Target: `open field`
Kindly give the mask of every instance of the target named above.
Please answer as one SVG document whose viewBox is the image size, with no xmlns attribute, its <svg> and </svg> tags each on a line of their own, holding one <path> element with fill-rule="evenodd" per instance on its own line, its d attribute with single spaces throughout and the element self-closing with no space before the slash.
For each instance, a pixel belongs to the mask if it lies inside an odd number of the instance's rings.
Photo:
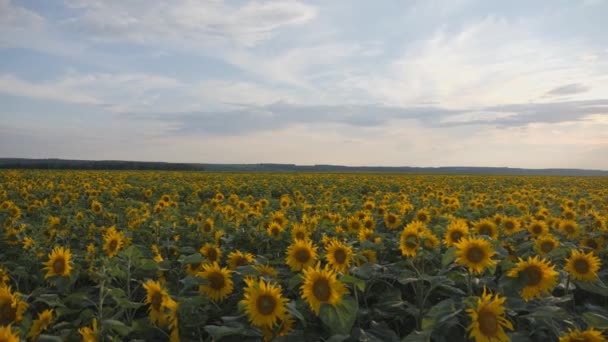
<svg viewBox="0 0 608 342">
<path fill-rule="evenodd" d="M 417 341 L 475 340 L 480 341 L 605 341 L 608 324 L 608 252 L 608 177 L 473 176 L 280 173 L 273 174 L 129 171 L 6 171 L 0 171 L 0 335 L 32 340 L 125 340 L 242 341 L 246 340 Z"/>
</svg>

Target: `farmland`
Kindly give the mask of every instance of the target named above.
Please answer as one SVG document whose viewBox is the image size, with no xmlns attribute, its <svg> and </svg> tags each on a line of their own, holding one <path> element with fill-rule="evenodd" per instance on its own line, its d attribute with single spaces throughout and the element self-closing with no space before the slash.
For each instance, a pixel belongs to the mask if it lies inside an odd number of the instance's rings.
<svg viewBox="0 0 608 342">
<path fill-rule="evenodd" d="M 608 252 L 608 177 L 584 177 L 416 175 L 356 173 L 223 173 L 131 171 L 4 171 L 0 171 L 0 341 L 23 340 L 111 341 L 115 340 L 230 341 L 237 340 L 426 341 L 469 340 L 484 341 L 605 341 L 608 324 Z"/>
</svg>

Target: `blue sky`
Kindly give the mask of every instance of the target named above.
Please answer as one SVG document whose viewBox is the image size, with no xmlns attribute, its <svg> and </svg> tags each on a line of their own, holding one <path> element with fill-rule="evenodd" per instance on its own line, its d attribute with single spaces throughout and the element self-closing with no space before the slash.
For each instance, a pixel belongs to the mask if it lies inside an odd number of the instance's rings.
<svg viewBox="0 0 608 342">
<path fill-rule="evenodd" d="M 148 160 L 178 162 L 336 164 L 349 165 L 562 167 L 608 169 L 608 34 L 608 0 L 582 1 L 314 1 L 74 0 L 36 1 L 0 0 L 0 157 Z"/>
</svg>

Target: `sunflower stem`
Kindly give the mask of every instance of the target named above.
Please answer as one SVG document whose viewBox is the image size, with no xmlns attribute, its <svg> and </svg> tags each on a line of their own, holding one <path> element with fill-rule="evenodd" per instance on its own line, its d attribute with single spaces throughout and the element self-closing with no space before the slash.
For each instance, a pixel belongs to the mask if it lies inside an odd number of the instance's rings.
<svg viewBox="0 0 608 342">
<path fill-rule="evenodd" d="M 470 270 L 467 270 L 468 280 L 467 285 L 467 292 L 469 297 L 473 296 L 472 295 L 472 274 Z"/>
</svg>

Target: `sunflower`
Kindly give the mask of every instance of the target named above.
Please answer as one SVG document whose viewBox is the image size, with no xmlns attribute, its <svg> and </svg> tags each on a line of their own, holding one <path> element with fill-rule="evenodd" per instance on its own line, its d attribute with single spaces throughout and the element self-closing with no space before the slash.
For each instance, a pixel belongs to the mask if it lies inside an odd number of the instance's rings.
<svg viewBox="0 0 608 342">
<path fill-rule="evenodd" d="M 549 253 L 559 246 L 560 245 L 559 241 L 552 235 L 550 234 L 546 234 L 539 237 L 535 240 L 535 244 L 536 250 L 539 254 L 545 254 Z"/>
<path fill-rule="evenodd" d="M 374 238 L 373 236 L 375 232 L 373 229 L 364 228 L 360 230 L 358 234 L 358 238 L 360 242 L 366 241 L 370 241 L 373 242 Z"/>
<path fill-rule="evenodd" d="M 82 342 L 97 342 L 98 340 L 98 331 L 97 320 L 93 318 L 92 322 L 91 327 L 83 327 L 78 330 L 82 338 Z"/>
<path fill-rule="evenodd" d="M 375 251 L 368 249 L 366 249 L 359 252 L 359 256 L 363 257 L 365 258 L 367 263 L 371 263 L 372 264 L 377 262 L 377 254 Z"/>
<path fill-rule="evenodd" d="M 271 237 L 275 239 L 278 239 L 281 233 L 284 229 L 284 227 L 276 222 L 271 222 L 268 227 L 267 230 L 267 234 Z"/>
<path fill-rule="evenodd" d="M 277 336 L 285 336 L 289 334 L 293 329 L 295 322 L 293 318 L 288 314 L 284 320 L 278 320 L 278 322 L 274 328 L 266 326 L 262 327 L 263 338 L 265 342 L 272 341 L 273 338 Z"/>
<path fill-rule="evenodd" d="M 403 256 L 411 257 L 415 257 L 419 246 L 419 236 L 418 221 L 414 221 L 406 226 L 403 230 L 400 236 L 400 249 Z"/>
<path fill-rule="evenodd" d="M 597 251 L 601 250 L 604 246 L 605 240 L 601 237 L 597 237 L 595 238 L 591 237 L 587 237 L 581 240 L 581 245 L 590 249 Z"/>
<path fill-rule="evenodd" d="M 2 286 L 6 284 L 9 280 L 10 279 L 9 276 L 8 271 L 2 266 L 0 266 L 0 286 Z"/>
<path fill-rule="evenodd" d="M 336 272 L 330 269 L 326 265 L 322 270 L 318 262 L 316 267 L 311 267 L 304 270 L 304 281 L 301 287 L 302 297 L 310 306 L 312 311 L 318 316 L 322 304 L 337 305 L 342 301 L 342 297 L 347 291 L 345 285 L 337 279 Z"/>
<path fill-rule="evenodd" d="M 496 264 L 496 261 L 491 259 L 495 252 L 490 242 L 484 238 L 476 237 L 469 237 L 461 239 L 458 243 L 455 244 L 456 250 L 456 263 L 467 267 L 472 273 L 481 273 L 488 267 Z"/>
<path fill-rule="evenodd" d="M 60 247 L 56 247 L 48 256 L 49 260 L 42 264 L 46 266 L 44 268 L 47 272 L 44 279 L 54 276 L 69 276 L 71 272 L 72 268 L 71 261 L 72 254 L 69 248 Z"/>
<path fill-rule="evenodd" d="M 546 234 L 549 232 L 549 228 L 546 222 L 538 220 L 532 220 L 532 222 L 528 225 L 527 229 L 529 233 L 530 233 L 532 237 L 537 238 L 542 235 Z"/>
<path fill-rule="evenodd" d="M 96 200 L 93 200 L 91 205 L 91 209 L 94 213 L 99 214 L 103 211 L 103 207 L 101 203 Z"/>
<path fill-rule="evenodd" d="M 0 325 L 0 341 L 5 342 L 19 342 L 20 340 L 19 336 L 17 333 L 13 333 L 11 325 L 10 324 L 6 326 L 4 326 Z"/>
<path fill-rule="evenodd" d="M 597 279 L 598 277 L 597 271 L 601 268 L 601 262 L 599 258 L 592 253 L 594 252 L 585 253 L 581 251 L 573 251 L 570 257 L 566 259 L 566 265 L 563 269 L 568 272 L 573 279 L 579 280 L 592 281 Z"/>
<path fill-rule="evenodd" d="M 204 246 L 200 248 L 199 252 L 206 258 L 208 262 L 212 263 L 214 262 L 218 262 L 221 256 L 221 252 L 220 248 L 208 243 L 204 243 L 206 244 Z"/>
<path fill-rule="evenodd" d="M 0 325 L 7 325 L 13 323 L 17 323 L 21 321 L 24 313 L 28 306 L 26 302 L 21 300 L 21 294 L 17 292 L 12 292 L 10 287 L 4 285 L 0 287 Z"/>
<path fill-rule="evenodd" d="M 486 293 L 485 286 L 481 297 L 477 297 L 476 306 L 466 310 L 472 322 L 467 329 L 469 331 L 469 337 L 474 338 L 476 342 L 511 341 L 503 329 L 513 330 L 513 325 L 505 316 L 505 308 L 503 305 L 507 298 Z"/>
<path fill-rule="evenodd" d="M 431 215 L 429 211 L 425 209 L 421 209 L 417 211 L 414 217 L 414 220 L 417 221 L 424 223 L 429 223 L 431 220 Z"/>
<path fill-rule="evenodd" d="M 571 220 L 560 220 L 559 223 L 558 228 L 564 235 L 570 239 L 572 239 L 578 236 L 579 234 L 579 229 L 578 225 L 575 221 Z"/>
<path fill-rule="evenodd" d="M 271 222 L 277 223 L 278 224 L 282 227 L 285 227 L 288 221 L 285 217 L 285 215 L 282 211 L 278 211 L 271 214 Z"/>
<path fill-rule="evenodd" d="M 603 335 L 601 331 L 593 329 L 595 328 L 591 328 L 584 331 L 577 330 L 579 329 L 573 330 L 569 329 L 569 332 L 565 335 L 564 335 L 559 338 L 559 342 L 604 342 L 608 341 Z"/>
<path fill-rule="evenodd" d="M 435 250 L 439 245 L 439 239 L 433 233 L 429 231 L 426 231 L 421 234 L 422 246 L 425 249 L 431 251 Z"/>
<path fill-rule="evenodd" d="M 241 251 L 237 250 L 233 252 L 231 252 L 228 256 L 228 265 L 229 269 L 234 269 L 241 266 L 245 266 L 250 263 L 255 259 L 254 255 L 250 253 L 242 253 Z"/>
<path fill-rule="evenodd" d="M 463 238 L 467 237 L 469 233 L 469 229 L 467 224 L 464 220 L 458 219 L 451 222 L 447 227 L 444 237 L 444 244 L 448 247 L 454 246 L 454 244 L 458 242 Z"/>
<path fill-rule="evenodd" d="M 262 280 L 249 282 L 244 291 L 244 298 L 240 303 L 245 306 L 245 311 L 252 325 L 259 327 L 271 327 L 279 320 L 285 319 L 287 312 L 286 305 L 287 299 L 282 297 L 281 287 Z"/>
<path fill-rule="evenodd" d="M 333 240 L 326 247 L 326 254 L 325 256 L 326 260 L 331 267 L 338 272 L 346 273 L 351 264 L 351 260 L 353 255 L 353 251 L 352 246 L 348 246 L 339 241 Z"/>
<path fill-rule="evenodd" d="M 110 226 L 103 235 L 104 242 L 103 249 L 107 254 L 110 258 L 115 256 L 121 249 L 125 243 L 124 232 L 118 232 L 114 226 Z"/>
<path fill-rule="evenodd" d="M 502 232 L 506 235 L 512 235 L 520 231 L 521 229 L 521 224 L 517 218 L 513 217 L 506 217 L 502 219 L 501 228 L 502 226 Z"/>
<path fill-rule="evenodd" d="M 356 217 L 351 217 L 347 219 L 347 226 L 349 231 L 355 233 L 359 231 L 363 226 L 362 222 Z"/>
<path fill-rule="evenodd" d="M 295 223 L 292 228 L 291 233 L 293 240 L 305 240 L 309 238 L 310 234 L 308 230 L 305 225 L 301 224 Z"/>
<path fill-rule="evenodd" d="M 519 258 L 519 261 L 516 267 L 510 270 L 507 274 L 510 277 L 516 277 L 524 282 L 524 287 L 521 291 L 520 294 L 525 301 L 528 301 L 533 298 L 541 298 L 544 293 L 550 293 L 556 285 L 557 283 L 558 272 L 554 270 L 554 266 L 548 261 L 535 256 L 536 257 L 530 257 L 526 260 Z"/>
<path fill-rule="evenodd" d="M 372 230 L 375 228 L 376 222 L 372 216 L 366 214 L 364 218 L 362 220 L 363 227 L 366 229 Z"/>
<path fill-rule="evenodd" d="M 215 224 L 213 219 L 209 218 L 207 218 L 201 226 L 200 229 L 201 233 L 205 234 L 209 234 L 213 232 Z"/>
<path fill-rule="evenodd" d="M 216 263 L 203 265 L 203 271 L 198 273 L 198 276 L 207 280 L 210 284 L 200 285 L 198 290 L 209 297 L 214 301 L 220 301 L 229 295 L 233 290 L 233 283 L 230 274 L 231 271 L 226 268 L 222 268 Z"/>
<path fill-rule="evenodd" d="M 145 303 L 150 305 L 149 310 L 149 317 L 151 321 L 155 324 L 160 325 L 164 325 L 166 322 L 166 317 L 163 306 L 163 303 L 168 296 L 167 290 L 163 289 L 160 283 L 156 281 L 149 280 L 142 285 L 146 291 L 146 296 Z"/>
<path fill-rule="evenodd" d="M 483 219 L 478 222 L 474 224 L 473 229 L 476 234 L 481 235 L 485 235 L 491 238 L 492 239 L 496 239 L 498 236 L 498 232 L 497 227 L 494 221 L 490 219 Z"/>
<path fill-rule="evenodd" d="M 395 229 L 401 225 L 401 221 L 397 215 L 389 212 L 384 213 L 384 220 L 385 226 L 389 229 Z"/>
<path fill-rule="evenodd" d="M 38 317 L 32 324 L 30 331 L 27 336 L 28 339 L 36 340 L 40 333 L 44 331 L 49 327 L 52 322 L 53 318 L 53 309 L 48 309 L 38 314 Z"/>
<path fill-rule="evenodd" d="M 252 267 L 259 272 L 260 272 L 261 276 L 268 277 L 274 277 L 278 275 L 278 271 L 274 268 L 272 266 L 266 265 L 256 265 Z"/>
<path fill-rule="evenodd" d="M 298 240 L 288 247 L 287 252 L 286 262 L 290 267 L 292 271 L 299 271 L 305 268 L 312 266 L 316 260 L 317 256 L 316 252 L 318 247 L 314 246 L 310 240 L 306 241 L 302 240 Z"/>
</svg>

